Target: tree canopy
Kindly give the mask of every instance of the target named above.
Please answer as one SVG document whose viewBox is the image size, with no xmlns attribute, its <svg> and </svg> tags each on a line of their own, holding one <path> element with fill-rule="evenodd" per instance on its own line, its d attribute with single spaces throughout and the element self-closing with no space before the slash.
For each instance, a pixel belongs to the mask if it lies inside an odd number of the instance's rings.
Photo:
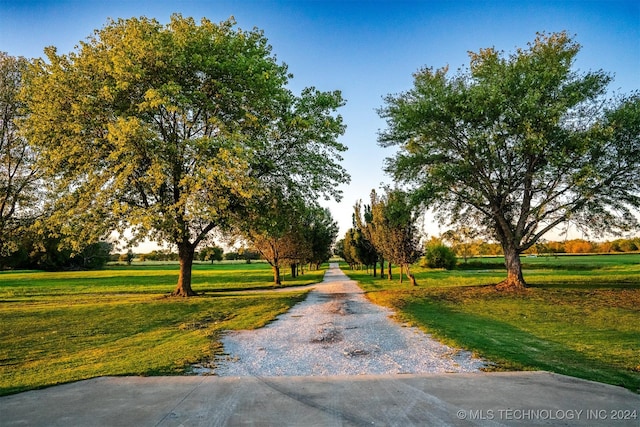
<svg viewBox="0 0 640 427">
<path fill-rule="evenodd" d="M 277 63 L 261 30 L 239 30 L 231 20 L 215 24 L 204 18 L 199 22 L 174 14 L 166 26 L 146 17 L 113 20 L 78 46 L 75 52 L 60 56 L 54 48 L 46 48 L 48 61 L 37 60 L 32 68 L 31 82 L 24 94 L 30 112 L 24 123 L 26 136 L 42 155 L 42 164 L 50 179 L 52 193 L 56 194 L 56 213 L 51 221 L 61 227 L 74 229 L 75 241 L 88 240 L 87 235 L 104 235 L 113 230 L 133 230 L 134 239 L 148 236 L 177 246 L 181 267 L 175 295 L 191 295 L 191 268 L 196 247 L 214 231 L 229 226 L 232 214 L 256 203 L 265 186 L 281 186 L 308 196 L 340 197 L 337 185 L 350 179 L 340 164 L 339 152 L 347 149 L 335 139 L 345 131 L 340 116 L 333 114 L 343 103 L 339 92 L 321 92 L 311 88 L 296 97 L 285 87 L 290 77 L 286 65 Z"/>
<path fill-rule="evenodd" d="M 329 210 L 321 207 L 316 204 L 292 195 L 288 196 L 275 192 L 264 194 L 260 203 L 254 204 L 253 210 L 242 213 L 243 218 L 236 222 L 236 234 L 242 239 L 251 243 L 262 256 L 272 267 L 275 285 L 281 285 L 281 267 L 287 264 L 291 265 L 293 278 L 297 273 L 298 265 L 304 263 L 313 263 L 317 266 L 331 257 L 331 250 L 338 233 L 338 227 L 333 219 Z"/>
<path fill-rule="evenodd" d="M 499 241 L 503 248 L 508 275 L 501 288 L 525 287 L 519 256 L 552 229 L 570 222 L 600 233 L 622 232 L 639 226 L 634 214 L 640 204 L 640 97 L 637 93 L 610 99 L 605 98 L 611 77 L 603 71 L 579 72 L 572 69 L 581 46 L 564 32 L 551 34 L 539 34 L 527 47 L 509 55 L 491 48 L 470 54 L 470 66 L 452 75 L 447 69 L 424 68 L 414 74 L 414 87 L 407 92 L 387 96 L 379 113 L 387 122 L 387 128 L 379 133 L 379 145 L 398 147 L 397 155 L 386 160 L 386 169 L 396 181 L 410 187 L 415 202 L 436 212 L 440 221 L 452 225 L 474 224 L 478 229 Z"/>
<path fill-rule="evenodd" d="M 353 228 L 349 229 L 338 247 L 338 254 L 344 258 L 350 265 L 361 264 L 367 267 L 373 266 L 373 276 L 376 277 L 376 263 L 380 261 L 381 277 L 384 270 L 384 259 L 389 260 L 387 278 L 392 280 L 392 262 L 400 266 L 400 282 L 402 283 L 404 270 L 412 284 L 416 286 L 416 280 L 409 267 L 422 255 L 420 247 L 421 234 L 418 229 L 417 224 L 418 216 L 415 208 L 411 204 L 407 193 L 398 189 L 387 188 L 384 195 L 378 195 L 375 190 L 370 191 L 370 205 L 363 205 L 361 200 L 355 203 L 353 218 Z"/>
<path fill-rule="evenodd" d="M 386 193 L 380 196 L 373 190 L 371 194 L 372 237 L 375 248 L 383 257 L 389 261 L 389 266 L 394 262 L 400 266 L 400 281 L 401 283 L 404 269 L 412 285 L 416 285 L 416 280 L 410 269 L 411 265 L 418 260 L 422 253 L 420 249 L 420 242 L 421 236 L 416 226 L 417 220 L 416 212 L 409 199 L 407 193 L 397 189 L 387 189 Z M 391 279 L 391 271 L 389 267 L 389 279 Z"/>
<path fill-rule="evenodd" d="M 371 205 L 363 204 L 360 199 L 354 206 L 353 221 L 353 227 L 350 240 L 353 241 L 349 243 L 355 250 L 355 254 L 354 258 L 366 266 L 373 266 L 373 276 L 376 277 L 377 273 L 377 262 L 380 261 L 381 267 L 381 275 L 382 277 L 384 266 L 384 259 L 374 243 L 375 239 L 374 233 L 373 214 Z M 372 199 L 374 193 L 371 193 Z"/>
<path fill-rule="evenodd" d="M 24 106 L 19 97 L 23 83 L 23 78 L 28 66 L 28 61 L 23 58 L 16 58 L 0 51 L 0 258 L 14 252 L 18 246 L 20 237 L 40 213 L 38 205 L 38 184 L 40 176 L 36 164 L 36 155 L 27 142 L 19 133 L 18 122 L 22 118 Z"/>
</svg>

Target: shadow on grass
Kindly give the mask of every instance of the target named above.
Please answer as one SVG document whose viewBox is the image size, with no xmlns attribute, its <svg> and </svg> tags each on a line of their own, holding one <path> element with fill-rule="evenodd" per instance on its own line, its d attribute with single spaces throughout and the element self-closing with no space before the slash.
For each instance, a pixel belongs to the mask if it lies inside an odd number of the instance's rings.
<svg viewBox="0 0 640 427">
<path fill-rule="evenodd" d="M 589 290 L 601 290 L 606 289 L 613 290 L 636 289 L 640 289 L 640 284 L 635 278 L 624 278 L 620 279 L 616 278 L 615 280 L 602 280 L 584 281 L 577 283 L 574 281 L 551 281 L 542 283 L 532 282 L 527 283 L 527 288 L 544 289 L 556 289 L 582 291 Z"/>
<path fill-rule="evenodd" d="M 522 261 L 522 268 L 526 270 L 548 270 L 571 271 L 586 271 L 599 270 L 608 268 L 607 265 L 595 265 L 586 264 L 582 265 L 578 264 L 562 264 L 550 262 L 537 263 L 533 263 Z M 464 271 L 471 270 L 485 270 L 489 269 L 494 270 L 505 270 L 505 266 L 504 262 L 484 262 L 470 261 L 466 263 L 460 262 L 456 265 L 455 269 Z"/>
<path fill-rule="evenodd" d="M 494 370 L 543 370 L 624 387 L 636 393 L 640 393 L 640 374 L 626 369 L 612 367 L 569 348 L 560 343 L 537 337 L 508 323 L 482 316 L 464 312 L 425 299 L 417 302 L 409 302 L 401 308 L 407 319 L 426 326 L 428 331 L 448 344 L 474 351 L 482 357 L 496 364 Z"/>
</svg>

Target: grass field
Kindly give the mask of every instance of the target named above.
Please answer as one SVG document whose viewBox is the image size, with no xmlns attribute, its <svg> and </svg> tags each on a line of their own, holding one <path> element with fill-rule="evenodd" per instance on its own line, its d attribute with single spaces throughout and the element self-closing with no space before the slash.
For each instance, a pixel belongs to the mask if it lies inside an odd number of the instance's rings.
<svg viewBox="0 0 640 427">
<path fill-rule="evenodd" d="M 209 359 L 220 350 L 218 339 L 221 331 L 261 327 L 302 299 L 305 292 L 242 294 L 240 290 L 273 288 L 271 271 L 266 264 L 202 264 L 194 266 L 194 288 L 201 296 L 185 299 L 168 297 L 177 280 L 178 268 L 176 264 L 115 267 L 100 271 L 52 273 L 38 272 L 0 272 L 0 395 L 103 375 L 173 375 L 187 373 L 191 364 Z M 640 393 L 640 254 L 629 255 L 523 258 L 526 279 L 531 287 L 522 293 L 506 294 L 496 292 L 491 285 L 503 279 L 505 275 L 500 258 L 477 259 L 455 271 L 416 269 L 419 286 L 400 285 L 397 280 L 374 279 L 363 271 L 343 270 L 361 283 L 371 301 L 394 308 L 401 319 L 424 329 L 448 344 L 470 349 L 494 363 L 495 370 L 541 369 L 622 386 Z M 285 278 L 284 285 L 306 284 L 321 280 L 324 270 L 307 273 L 296 281 Z"/>
<path fill-rule="evenodd" d="M 178 265 L 115 267 L 99 271 L 49 273 L 43 272 L 0 272 L 0 395 L 104 375 L 149 375 L 185 373 L 191 364 L 209 359 L 220 350 L 218 338 L 223 330 L 248 329 L 264 326 L 304 297 L 304 291 L 239 294 L 239 290 L 272 289 L 272 272 L 267 264 L 240 264 L 194 265 L 193 286 L 200 296 L 186 299 L 167 297 L 175 286 L 178 274 Z M 294 281 L 284 278 L 284 286 L 313 283 L 322 280 L 324 270 L 308 272 Z"/>
<path fill-rule="evenodd" d="M 500 259 L 477 259 L 461 269 L 450 271 L 415 269 L 419 286 L 413 288 L 406 282 L 399 285 L 397 274 L 394 280 L 374 279 L 363 271 L 343 270 L 360 282 L 371 301 L 394 308 L 399 318 L 424 329 L 448 344 L 468 349 L 494 363 L 496 370 L 540 369 L 625 387 L 635 392 L 640 392 L 640 254 L 624 255 L 572 256 L 523 258 L 525 279 L 531 287 L 520 293 L 499 293 L 491 286 L 504 278 L 506 273 Z"/>
</svg>

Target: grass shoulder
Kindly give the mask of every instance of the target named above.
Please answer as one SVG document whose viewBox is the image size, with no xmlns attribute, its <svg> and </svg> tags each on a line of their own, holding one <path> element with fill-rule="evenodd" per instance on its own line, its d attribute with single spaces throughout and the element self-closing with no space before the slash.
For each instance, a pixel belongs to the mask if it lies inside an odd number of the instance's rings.
<svg viewBox="0 0 640 427">
<path fill-rule="evenodd" d="M 640 392 L 640 361 L 637 356 L 640 340 L 640 255 L 624 257 L 624 262 L 611 262 L 613 258 L 603 257 L 581 258 L 574 268 L 569 257 L 550 265 L 538 261 L 537 267 L 524 271 L 530 287 L 519 293 L 500 293 L 492 285 L 504 277 L 504 270 L 490 268 L 438 271 L 415 268 L 419 287 L 398 283 L 397 277 L 392 281 L 380 278 L 374 279 L 364 271 L 343 270 L 361 284 L 371 301 L 393 308 L 399 319 L 422 328 L 447 344 L 468 349 L 494 363 L 494 370 L 544 370 L 625 387 L 635 392 Z"/>
<path fill-rule="evenodd" d="M 196 265 L 193 272 L 194 286 L 201 296 L 190 298 L 168 298 L 179 272 L 177 265 L 118 267 L 97 271 L 49 273 L 41 272 L 3 272 L 0 276 L 0 324 L 5 325 L 0 331 L 0 395 L 105 375 L 175 375 L 188 374 L 191 364 L 205 362 L 221 351 L 220 336 L 224 331 L 262 327 L 303 299 L 308 291 L 268 292 L 273 289 L 271 269 L 267 264 Z M 325 271 L 321 270 L 307 272 L 295 279 L 285 278 L 285 286 L 301 285 L 321 281 Z M 242 290 L 266 290 L 260 293 L 243 293 Z"/>
</svg>

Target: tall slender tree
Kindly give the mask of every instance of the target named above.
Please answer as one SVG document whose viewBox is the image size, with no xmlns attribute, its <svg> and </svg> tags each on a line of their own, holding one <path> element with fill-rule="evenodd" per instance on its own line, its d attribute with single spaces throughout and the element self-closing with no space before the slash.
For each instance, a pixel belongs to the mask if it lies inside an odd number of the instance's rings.
<svg viewBox="0 0 640 427">
<path fill-rule="evenodd" d="M 309 246 L 310 250 L 310 255 L 307 261 L 315 266 L 316 269 L 320 268 L 320 264 L 329 260 L 332 254 L 332 248 L 338 234 L 338 226 L 333 218 L 329 209 L 316 206 L 310 206 L 307 210 L 303 223 L 303 231 L 305 240 Z"/>
<path fill-rule="evenodd" d="M 377 249 L 389 262 L 389 279 L 391 279 L 391 262 L 399 265 L 401 269 L 400 276 L 401 283 L 404 269 L 412 285 L 416 286 L 416 280 L 411 271 L 411 265 L 418 260 L 422 253 L 420 249 L 420 234 L 416 226 L 417 216 L 414 208 L 411 204 L 408 196 L 405 192 L 395 189 L 388 189 L 385 195 L 379 197 L 374 190 L 371 194 L 371 211 L 372 209 L 374 243 Z"/>
<path fill-rule="evenodd" d="M 356 241 L 361 262 L 367 266 L 373 265 L 373 276 L 377 277 L 377 262 L 381 261 L 381 276 L 384 263 L 379 252 L 374 245 L 373 226 L 373 218 L 371 205 L 363 205 L 360 199 L 354 206 L 353 225 L 357 231 L 357 237 Z"/>
</svg>

